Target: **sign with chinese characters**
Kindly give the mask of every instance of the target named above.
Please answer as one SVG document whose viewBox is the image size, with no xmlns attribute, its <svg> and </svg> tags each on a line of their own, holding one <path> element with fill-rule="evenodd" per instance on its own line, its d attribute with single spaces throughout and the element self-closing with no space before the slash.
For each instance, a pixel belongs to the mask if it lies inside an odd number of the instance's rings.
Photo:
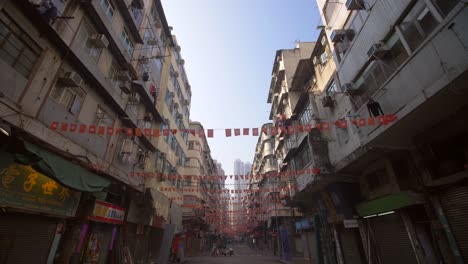
<svg viewBox="0 0 468 264">
<path fill-rule="evenodd" d="M 343 220 L 344 227 L 347 228 L 357 228 L 359 227 L 358 222 L 357 220 L 353 219 L 349 220 Z"/>
<path fill-rule="evenodd" d="M 0 206 L 37 211 L 44 213 L 73 217 L 78 206 L 81 193 L 76 191 L 71 190 L 48 177 L 38 172 L 30 166 L 14 163 L 0 171 L 1 184 L 0 185 Z"/>
<path fill-rule="evenodd" d="M 97 200 L 96 200 L 92 215 L 91 214 L 90 220 L 112 223 L 117 224 L 122 224 L 125 216 L 125 209 L 109 203 Z"/>
</svg>

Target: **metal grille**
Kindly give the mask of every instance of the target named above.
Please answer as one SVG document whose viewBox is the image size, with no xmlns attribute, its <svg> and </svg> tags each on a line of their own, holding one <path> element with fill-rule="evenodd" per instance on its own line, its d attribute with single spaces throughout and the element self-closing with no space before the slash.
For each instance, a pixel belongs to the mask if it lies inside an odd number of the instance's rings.
<svg viewBox="0 0 468 264">
<path fill-rule="evenodd" d="M 369 219 L 371 224 L 375 240 L 378 245 L 378 251 L 380 255 L 381 264 L 413 264 L 417 262 L 412 246 L 402 219 L 398 213 L 372 218 Z"/>
<path fill-rule="evenodd" d="M 447 189 L 440 197 L 440 202 L 449 223 L 452 232 L 454 236 L 463 257 L 464 261 L 468 263 L 468 232 L 466 220 L 468 217 L 468 186 L 460 186 Z"/>
<path fill-rule="evenodd" d="M 11 264 L 46 263 L 50 248 L 52 244 L 56 229 L 57 222 L 51 219 L 29 216 L 0 216 L 0 263 Z"/>
<path fill-rule="evenodd" d="M 363 263 L 361 257 L 359 249 L 359 243 L 361 243 L 362 242 L 358 240 L 356 236 L 357 235 L 354 229 L 350 229 L 344 228 L 339 231 L 341 246 L 344 258 L 344 263 L 347 264 L 359 264 Z"/>
</svg>

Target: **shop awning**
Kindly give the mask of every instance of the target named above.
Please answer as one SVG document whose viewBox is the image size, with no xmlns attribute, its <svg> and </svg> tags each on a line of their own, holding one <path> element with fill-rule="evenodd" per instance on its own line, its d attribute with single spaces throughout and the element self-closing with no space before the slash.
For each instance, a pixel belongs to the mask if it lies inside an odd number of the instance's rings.
<svg viewBox="0 0 468 264">
<path fill-rule="evenodd" d="M 408 191 L 404 192 L 401 192 L 394 194 L 389 195 L 367 202 L 362 203 L 357 205 L 356 209 L 360 217 L 361 216 L 367 216 L 395 210 L 399 209 L 413 205 L 426 203 L 425 202 L 423 195 L 413 192 Z"/>
<path fill-rule="evenodd" d="M 99 192 L 110 185 L 110 180 L 95 174 L 78 165 L 64 159 L 31 143 L 25 141 L 24 146 L 30 153 L 29 155 L 17 154 L 16 159 L 21 163 L 30 165 L 35 169 L 45 175 L 55 179 L 67 186 L 76 190 L 88 192 Z"/>
</svg>

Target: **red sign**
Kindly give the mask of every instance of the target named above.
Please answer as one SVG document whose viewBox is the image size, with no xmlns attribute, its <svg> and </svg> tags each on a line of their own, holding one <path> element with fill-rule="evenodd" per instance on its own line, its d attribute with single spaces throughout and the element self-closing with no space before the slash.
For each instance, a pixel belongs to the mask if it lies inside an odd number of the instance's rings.
<svg viewBox="0 0 468 264">
<path fill-rule="evenodd" d="M 90 220 L 98 221 L 103 222 L 107 222 L 117 224 L 122 224 L 124 220 L 125 214 L 125 209 L 115 205 L 105 202 L 97 200 L 96 200 L 92 215 L 91 214 Z"/>
<path fill-rule="evenodd" d="M 277 233 L 276 232 L 272 232 L 271 235 L 272 237 L 276 237 L 277 235 Z"/>
</svg>

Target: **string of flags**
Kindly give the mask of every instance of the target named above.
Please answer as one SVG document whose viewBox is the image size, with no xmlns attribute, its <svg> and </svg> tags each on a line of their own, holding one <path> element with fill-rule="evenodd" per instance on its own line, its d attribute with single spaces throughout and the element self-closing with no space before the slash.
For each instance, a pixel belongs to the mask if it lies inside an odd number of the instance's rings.
<svg viewBox="0 0 468 264">
<path fill-rule="evenodd" d="M 288 190 L 298 190 L 297 186 L 286 186 L 288 187 L 276 188 L 264 188 L 256 190 L 248 189 L 240 189 L 236 190 L 230 189 L 207 189 L 191 188 L 187 188 L 165 187 L 160 187 L 160 191 L 163 192 L 181 192 L 206 193 L 216 193 L 220 194 L 225 193 L 225 194 L 230 193 L 232 194 L 237 193 L 259 193 L 264 192 L 268 193 L 273 192 L 278 192 Z"/>
<path fill-rule="evenodd" d="M 130 172 L 130 177 L 135 177 L 156 178 L 162 180 L 193 180 L 216 181 L 224 181 L 228 179 L 235 180 L 263 179 L 264 178 L 269 179 L 267 178 L 287 177 L 305 175 L 318 175 L 323 171 L 319 168 L 316 167 L 308 169 L 294 171 L 278 172 L 272 172 L 263 174 L 249 175 L 169 175 L 156 172 L 140 172 L 134 171 Z"/>
<path fill-rule="evenodd" d="M 61 122 L 55 121 L 50 124 L 50 129 L 56 131 L 79 133 L 85 133 L 93 135 L 109 136 L 124 133 L 128 136 L 133 136 L 142 137 L 143 135 L 147 137 L 156 137 L 174 135 L 180 132 L 185 134 L 189 133 L 195 136 L 213 138 L 215 130 L 224 130 L 225 137 L 240 136 L 259 136 L 260 131 L 267 135 L 275 136 L 282 133 L 293 134 L 304 132 L 311 132 L 312 128 L 325 131 L 330 130 L 332 126 L 344 129 L 348 127 L 349 123 L 353 124 L 358 127 L 381 125 L 387 125 L 393 122 L 397 119 L 396 115 L 381 115 L 383 116 L 347 120 L 343 119 L 332 122 L 318 122 L 314 124 L 303 124 L 286 126 L 281 124 L 277 127 L 249 128 L 206 129 L 206 133 L 204 129 L 175 129 L 165 128 L 161 129 L 141 128 L 137 128 L 101 126 Z"/>
</svg>

